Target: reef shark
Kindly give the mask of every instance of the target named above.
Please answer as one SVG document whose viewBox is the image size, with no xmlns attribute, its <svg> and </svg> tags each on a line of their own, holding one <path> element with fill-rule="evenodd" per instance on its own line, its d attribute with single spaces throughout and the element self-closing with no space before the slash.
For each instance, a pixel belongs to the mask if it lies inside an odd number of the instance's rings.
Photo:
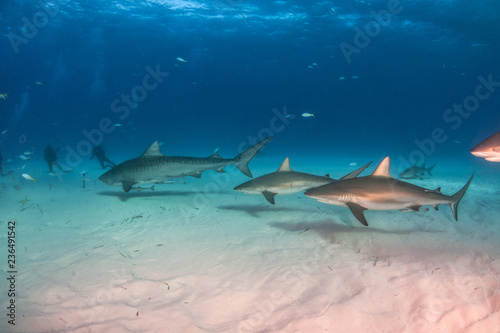
<svg viewBox="0 0 500 333">
<path fill-rule="evenodd" d="M 476 145 L 471 151 L 472 154 L 478 157 L 485 158 L 485 160 L 493 162 L 500 162 L 500 132 L 497 132 L 483 141 Z"/>
<path fill-rule="evenodd" d="M 432 171 L 436 164 L 428 168 L 426 168 L 425 163 L 421 166 L 417 166 L 416 164 L 413 166 L 405 170 L 400 173 L 399 178 L 404 179 L 424 179 L 426 173 L 430 175 L 432 175 Z"/>
<path fill-rule="evenodd" d="M 394 179 L 389 172 L 390 162 L 389 157 L 386 157 L 379 165 L 373 173 L 369 176 L 343 180 L 305 191 L 305 195 L 327 204 L 349 207 L 354 216 L 364 225 L 369 226 L 364 215 L 364 210 L 383 210 L 404 209 L 408 208 L 417 212 L 423 204 L 433 206 L 437 211 L 438 205 L 445 204 L 449 204 L 453 213 L 455 220 L 459 221 L 457 213 L 458 205 L 470 184 L 474 174 L 470 178 L 463 188 L 452 196 L 448 196 L 441 193 L 440 188 L 433 190 L 426 189 L 409 183 Z"/>
<path fill-rule="evenodd" d="M 208 157 L 204 158 L 180 156 L 165 156 L 160 151 L 159 145 L 157 141 L 153 142 L 145 152 L 141 156 L 124 162 L 114 167 L 99 177 L 99 180 L 111 186 L 121 186 L 126 193 L 135 185 L 139 185 L 153 183 L 160 183 L 175 178 L 182 178 L 186 176 L 192 176 L 200 179 L 203 172 L 207 170 L 214 170 L 224 174 L 224 167 L 231 165 L 235 165 L 241 172 L 249 177 L 252 177 L 248 164 L 255 156 L 260 149 L 274 137 L 268 137 L 249 148 L 234 158 L 230 159 L 225 159 L 219 156 L 217 152 Z"/>
<path fill-rule="evenodd" d="M 336 181 L 328 175 L 320 176 L 294 171 L 290 168 L 289 158 L 286 157 L 277 171 L 251 180 L 240 185 L 234 188 L 234 190 L 249 194 L 263 194 L 267 201 L 272 204 L 275 204 L 274 196 L 279 195 L 297 193 L 312 188 L 327 184 Z M 371 162 L 366 165 L 343 177 L 340 179 L 347 179 L 356 177 L 371 164 Z"/>
</svg>

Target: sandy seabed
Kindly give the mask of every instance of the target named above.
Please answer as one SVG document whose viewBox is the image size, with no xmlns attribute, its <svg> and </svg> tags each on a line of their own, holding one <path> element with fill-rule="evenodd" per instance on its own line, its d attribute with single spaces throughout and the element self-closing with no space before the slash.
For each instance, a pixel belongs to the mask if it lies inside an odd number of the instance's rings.
<svg viewBox="0 0 500 333">
<path fill-rule="evenodd" d="M 41 165 L 24 171 L 37 178 L 36 183 L 25 180 L 17 170 L 14 175 L 0 178 L 0 253 L 4 253 L 1 267 L 0 300 L 4 313 L 0 320 L 0 332 L 350 332 L 500 332 L 500 175 L 479 169 L 459 208 L 459 223 L 455 222 L 448 207 L 420 212 L 366 211 L 370 227 L 360 225 L 346 208 L 322 204 L 299 193 L 276 197 L 276 205 L 270 205 L 263 197 L 237 193 L 231 188 L 249 179 L 230 166 L 226 175 L 208 171 L 201 179 L 187 178 L 187 183 L 157 185 L 155 192 L 125 192 L 101 183 L 88 181 L 84 190 L 80 171 L 58 177 L 47 175 L 46 166 Z M 8 221 L 16 221 L 16 326 L 8 323 L 7 237 Z M 468 172 L 438 173 L 431 178 L 411 182 L 431 189 L 441 186 L 444 194 L 453 194 L 463 186 L 470 176 Z M 314 166 L 338 177 L 354 169 L 345 164 L 333 164 Z M 274 171 L 281 161 L 273 161 L 261 166 L 250 165 L 255 177 Z M 92 164 L 87 168 L 89 176 L 96 178 L 102 172 Z M 303 167 L 296 171 L 314 172 Z"/>
</svg>

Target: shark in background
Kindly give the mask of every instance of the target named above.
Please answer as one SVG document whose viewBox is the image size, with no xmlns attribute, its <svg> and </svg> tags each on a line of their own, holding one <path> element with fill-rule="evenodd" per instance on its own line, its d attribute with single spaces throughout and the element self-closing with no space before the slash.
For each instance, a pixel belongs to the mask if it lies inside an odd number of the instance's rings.
<svg viewBox="0 0 500 333">
<path fill-rule="evenodd" d="M 436 165 L 436 164 L 428 168 L 426 168 L 425 163 L 421 166 L 417 166 L 416 164 L 413 166 L 401 172 L 399 176 L 400 179 L 421 179 L 421 180 L 425 178 L 426 174 L 431 175 L 432 175 L 432 171 Z"/>
<path fill-rule="evenodd" d="M 249 148 L 234 158 L 230 159 L 225 159 L 219 156 L 217 152 L 206 158 L 179 156 L 166 156 L 161 153 L 158 141 L 153 142 L 145 152 L 140 156 L 117 165 L 99 177 L 99 180 L 111 186 L 121 186 L 125 192 L 129 192 L 132 186 L 153 183 L 161 183 L 174 178 L 182 178 L 186 176 L 190 176 L 200 178 L 203 172 L 209 170 L 214 170 L 224 174 L 224 167 L 231 165 L 235 165 L 241 172 L 249 177 L 252 177 L 248 164 L 255 156 L 273 137 L 268 137 Z"/>
<path fill-rule="evenodd" d="M 324 203 L 341 206 L 347 206 L 362 225 L 369 226 L 364 214 L 364 210 L 383 210 L 410 209 L 419 212 L 420 206 L 429 205 L 437 209 L 439 205 L 444 204 L 450 205 L 454 217 L 458 222 L 458 205 L 469 186 L 472 180 L 474 173 L 460 191 L 451 196 L 443 195 L 440 188 L 433 190 L 426 189 L 409 183 L 398 180 L 392 177 L 389 171 L 390 165 L 390 158 L 387 156 L 370 176 L 342 180 L 305 191 L 305 195 Z"/>
<path fill-rule="evenodd" d="M 497 132 L 472 148 L 471 153 L 475 156 L 479 157 L 491 162 L 500 162 L 500 132 Z"/>
<path fill-rule="evenodd" d="M 240 185 L 233 189 L 237 191 L 248 194 L 252 194 L 263 195 L 270 204 L 275 204 L 274 196 L 300 192 L 336 181 L 328 175 L 320 176 L 294 171 L 290 168 L 289 158 L 286 157 L 277 171 L 251 180 Z M 371 162 L 366 165 L 343 177 L 340 179 L 347 179 L 356 177 L 371 164 Z"/>
</svg>

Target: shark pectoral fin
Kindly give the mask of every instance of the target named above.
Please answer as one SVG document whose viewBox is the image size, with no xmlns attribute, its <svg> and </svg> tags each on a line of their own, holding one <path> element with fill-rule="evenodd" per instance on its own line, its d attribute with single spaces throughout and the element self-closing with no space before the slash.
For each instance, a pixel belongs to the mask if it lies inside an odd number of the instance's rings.
<svg viewBox="0 0 500 333">
<path fill-rule="evenodd" d="M 122 183 L 122 187 L 125 192 L 129 192 L 131 190 L 132 186 L 136 184 L 136 183 L 128 181 L 123 181 Z"/>
<path fill-rule="evenodd" d="M 364 215 L 365 208 L 355 203 L 349 202 L 346 205 L 348 206 L 353 214 L 358 220 L 361 223 L 366 226 L 368 226 L 368 223 Z"/>
<path fill-rule="evenodd" d="M 192 174 L 189 175 L 196 178 L 201 178 L 202 172 L 196 172 Z"/>
<path fill-rule="evenodd" d="M 268 202 L 272 204 L 275 204 L 275 202 L 274 198 L 277 193 L 272 192 L 268 191 L 263 191 L 262 193 Z"/>
</svg>

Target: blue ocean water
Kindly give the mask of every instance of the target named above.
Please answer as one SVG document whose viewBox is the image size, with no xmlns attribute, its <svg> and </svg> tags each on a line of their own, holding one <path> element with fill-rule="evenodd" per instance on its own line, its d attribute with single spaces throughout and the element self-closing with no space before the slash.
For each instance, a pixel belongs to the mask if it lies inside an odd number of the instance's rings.
<svg viewBox="0 0 500 333">
<path fill-rule="evenodd" d="M 154 140 L 163 142 L 162 150 L 165 155 L 206 156 L 218 148 L 224 157 L 232 157 L 246 144 L 269 135 L 276 137 L 262 154 L 275 157 L 278 164 L 284 156 L 305 156 L 313 163 L 314 156 L 341 156 L 374 159 L 389 155 L 401 167 L 426 160 L 431 163 L 452 159 L 468 163 L 483 163 L 468 153 L 472 146 L 500 129 L 500 44 L 500 4 L 495 0 L 469 1 L 254 1 L 232 0 L 200 1 L 90 1 L 6 1 L 0 9 L 1 38 L 0 43 L 0 92 L 6 96 L 0 100 L 0 150 L 5 158 L 19 166 L 25 163 L 16 157 L 26 151 L 34 151 L 33 160 L 43 161 L 43 150 L 48 143 L 58 149 L 59 161 L 75 168 L 88 160 L 93 144 L 100 144 L 116 162 L 137 156 Z M 302 113 L 311 113 L 316 117 L 302 117 Z"/>
</svg>

